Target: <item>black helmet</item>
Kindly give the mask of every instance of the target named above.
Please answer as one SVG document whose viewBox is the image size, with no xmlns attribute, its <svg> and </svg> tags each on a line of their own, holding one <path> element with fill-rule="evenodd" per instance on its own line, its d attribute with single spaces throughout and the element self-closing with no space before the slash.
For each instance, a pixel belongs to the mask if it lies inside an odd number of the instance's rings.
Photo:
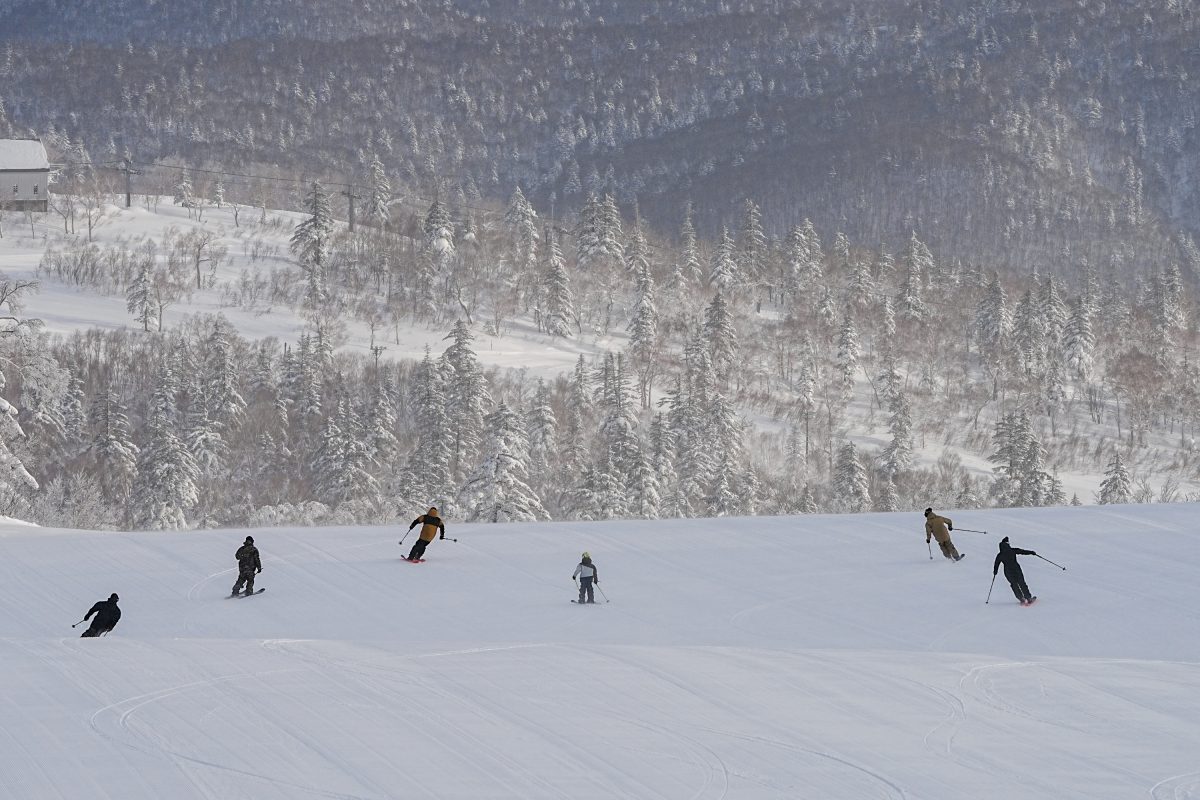
<svg viewBox="0 0 1200 800">
<path fill-rule="evenodd" d="M 247 536 L 244 543 L 247 544 L 253 544 L 254 540 L 252 536 Z"/>
<path fill-rule="evenodd" d="M 933 512 L 933 508 L 926 508 L 924 511 L 924 516 L 926 517 L 930 516 Z"/>
<path fill-rule="evenodd" d="M 113 592 L 110 596 L 109 601 L 111 602 L 115 602 L 119 600 L 119 598 L 117 594 Z"/>
<path fill-rule="evenodd" d="M 1009 543 L 1009 538 L 1010 537 L 1006 536 L 1001 539 L 1000 544 L 1001 546 L 1006 545 Z"/>
</svg>

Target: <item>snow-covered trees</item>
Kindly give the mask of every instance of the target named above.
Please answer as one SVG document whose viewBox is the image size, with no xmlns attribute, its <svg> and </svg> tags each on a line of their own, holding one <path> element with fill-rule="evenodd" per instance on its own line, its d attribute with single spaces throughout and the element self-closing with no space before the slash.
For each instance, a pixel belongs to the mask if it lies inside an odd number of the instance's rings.
<svg viewBox="0 0 1200 800">
<path fill-rule="evenodd" d="M 1112 458 L 1109 462 L 1105 473 L 1105 477 L 1100 486 L 1096 501 L 1100 504 L 1123 504 L 1131 502 L 1133 494 L 1131 476 L 1121 456 L 1119 448 L 1114 448 Z"/>
<path fill-rule="evenodd" d="M 519 417 L 502 401 L 486 418 L 487 439 L 484 444 L 482 461 L 466 480 L 458 494 L 458 506 L 467 521 L 497 522 L 526 522 L 550 519 L 537 496 L 528 484 L 527 464 L 528 454 L 527 444 Z"/>
<path fill-rule="evenodd" d="M 854 444 L 846 441 L 838 450 L 833 486 L 834 497 L 841 511 L 852 513 L 860 513 L 869 509 L 871 501 L 867 471 L 861 462 Z"/>
<path fill-rule="evenodd" d="M 544 299 L 544 311 L 541 317 L 541 324 L 548 335 L 556 337 L 566 337 L 571 335 L 571 330 L 577 323 L 577 316 L 564 259 L 556 237 L 548 229 L 544 238 L 543 278 L 542 295 Z"/>
<path fill-rule="evenodd" d="M 179 423 L 176 397 L 178 378 L 175 366 L 167 358 L 160 366 L 151 400 L 148 427 L 149 438 L 140 455 L 132 495 L 131 521 L 137 528 L 148 530 L 177 529 L 187 527 L 187 512 L 197 504 L 199 495 L 196 483 L 199 473 L 196 463 L 176 432 Z"/>
<path fill-rule="evenodd" d="M 890 413 L 889 426 L 891 440 L 882 455 L 883 469 L 890 482 L 894 482 L 899 476 L 911 466 L 913 455 L 912 426 L 911 411 L 906 395 L 898 390 L 889 400 L 889 409 Z"/>
<path fill-rule="evenodd" d="M 476 355 L 471 347 L 474 337 L 462 320 L 456 322 L 451 332 L 446 338 L 451 340 L 451 344 L 443 354 L 442 359 L 448 370 L 446 390 L 447 414 L 451 432 L 450 463 L 451 475 L 460 480 L 466 475 L 477 454 L 483 433 L 484 411 L 491 401 L 487 385 Z"/>
<path fill-rule="evenodd" d="M 1049 504 L 1052 479 L 1045 468 L 1045 451 L 1038 437 L 1034 433 L 1028 416 L 1023 410 L 1005 415 L 996 425 L 993 439 L 995 447 L 990 459 L 995 465 L 994 470 L 996 477 L 991 490 L 1001 506 L 1040 506 Z"/>
<path fill-rule="evenodd" d="M 434 362 L 428 348 L 423 359 L 415 370 L 409 396 L 409 402 L 415 425 L 416 441 L 408 459 L 408 489 L 420 505 L 436 504 L 446 512 L 451 511 L 444 499 L 438 502 L 438 498 L 448 498 L 453 484 L 452 466 L 455 456 L 456 439 L 448 411 L 446 381 L 443 366 Z"/>
<path fill-rule="evenodd" d="M 928 276 L 933 268 L 933 258 L 927 247 L 919 240 L 914 232 L 911 236 L 902 260 L 902 264 L 904 272 L 896 302 L 896 309 L 900 318 L 913 321 L 923 321 L 928 314 L 928 310 L 922 298 L 923 276 Z"/>
<path fill-rule="evenodd" d="M 373 224 L 380 227 L 386 225 L 390 217 L 390 205 L 392 192 L 391 185 L 382 162 L 376 154 L 372 159 L 369 169 L 369 191 L 365 211 L 367 219 Z"/>
<path fill-rule="evenodd" d="M 334 231 L 334 223 L 329 196 L 319 181 L 314 181 L 311 185 L 305 201 L 305 210 L 309 216 L 297 225 L 291 239 L 291 249 L 306 269 L 322 271 L 327 260 L 330 244 Z"/>
<path fill-rule="evenodd" d="M 704 337 L 715 373 L 724 379 L 736 365 L 738 353 L 738 338 L 732 314 L 722 294 L 718 292 L 706 309 L 703 330 Z"/>
</svg>

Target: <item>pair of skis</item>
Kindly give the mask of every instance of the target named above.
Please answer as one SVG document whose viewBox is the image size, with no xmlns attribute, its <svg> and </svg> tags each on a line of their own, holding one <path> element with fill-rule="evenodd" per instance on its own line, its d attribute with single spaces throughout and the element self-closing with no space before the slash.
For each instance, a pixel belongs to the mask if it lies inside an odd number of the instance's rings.
<svg viewBox="0 0 1200 800">
<path fill-rule="evenodd" d="M 235 599 L 258 595 L 265 592 L 266 588 L 265 587 L 257 589 L 253 593 L 247 594 L 240 592 L 229 595 L 226 599 Z"/>
</svg>

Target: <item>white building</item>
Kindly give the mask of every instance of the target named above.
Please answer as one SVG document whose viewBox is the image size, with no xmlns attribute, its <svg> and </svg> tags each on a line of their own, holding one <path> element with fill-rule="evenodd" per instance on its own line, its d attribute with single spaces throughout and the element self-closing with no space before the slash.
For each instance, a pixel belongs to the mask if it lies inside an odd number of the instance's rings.
<svg viewBox="0 0 1200 800">
<path fill-rule="evenodd" d="M 9 210 L 46 212 L 48 208 L 48 187 L 50 176 L 50 166 L 45 148 L 39 140 L 12 140 L 0 139 L 0 209 Z"/>
</svg>

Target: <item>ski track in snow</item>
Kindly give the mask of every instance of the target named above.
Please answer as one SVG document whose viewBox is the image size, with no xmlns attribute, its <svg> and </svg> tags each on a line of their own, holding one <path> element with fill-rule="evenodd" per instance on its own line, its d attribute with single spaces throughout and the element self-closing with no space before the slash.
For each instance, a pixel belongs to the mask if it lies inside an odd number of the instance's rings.
<svg viewBox="0 0 1200 800">
<path fill-rule="evenodd" d="M 126 800 L 476 798 L 646 798 L 650 800 L 862 800 L 1126 800 L 1198 800 L 1200 637 L 1192 568 L 1176 559 L 1193 527 L 1194 506 L 954 513 L 969 527 L 1014 533 L 1014 541 L 1070 565 L 1070 573 L 1027 561 L 1026 576 L 1048 602 L 1023 610 L 1010 600 L 983 605 L 992 559 L 932 565 L 923 552 L 920 515 L 454 527 L 462 543 L 436 542 L 424 570 L 404 569 L 398 562 L 395 527 L 254 531 L 272 593 L 253 604 L 222 603 L 242 531 L 94 534 L 0 528 L 0 682 L 0 799 Z M 585 609 L 564 602 L 574 591 L 567 578 L 582 549 L 594 553 L 614 602 Z M 111 637 L 52 636 L 115 588 L 125 615 Z"/>
</svg>

